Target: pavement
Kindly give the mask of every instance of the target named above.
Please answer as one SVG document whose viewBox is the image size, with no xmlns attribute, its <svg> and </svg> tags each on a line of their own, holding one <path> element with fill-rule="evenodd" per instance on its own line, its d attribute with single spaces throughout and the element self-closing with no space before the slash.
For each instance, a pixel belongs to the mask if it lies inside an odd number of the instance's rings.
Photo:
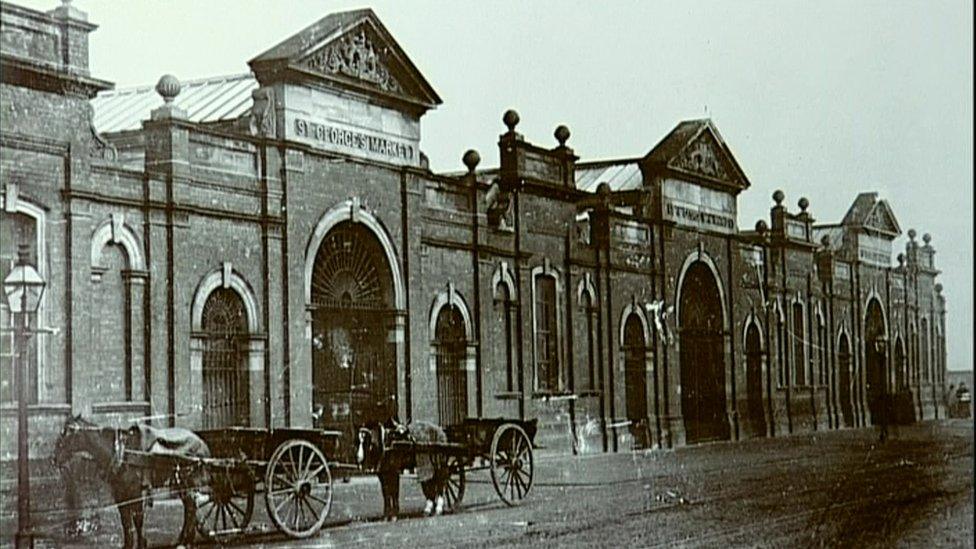
<svg viewBox="0 0 976 549">
<path fill-rule="evenodd" d="M 561 546 L 666 547 L 973 547 L 973 421 L 949 420 L 894 428 L 891 439 L 880 444 L 875 429 L 842 430 L 730 443 L 716 443 L 669 450 L 576 456 L 537 452 L 532 491 L 520 507 L 508 507 L 498 499 L 486 470 L 469 473 L 460 511 L 439 517 L 422 517 L 424 500 L 418 484 L 406 476 L 401 481 L 401 519 L 394 523 L 383 523 L 380 490 L 375 477 L 362 477 L 335 483 L 332 511 L 323 531 L 308 540 L 289 540 L 272 527 L 259 493 L 249 533 L 229 546 L 336 547 L 362 546 L 553 547 Z M 91 514 L 95 527 L 77 540 L 67 540 L 59 528 L 64 513 L 56 509 L 36 514 L 37 547 L 121 547 L 118 514 L 109 506 Z M 177 500 L 158 501 L 147 512 L 146 535 L 152 547 L 172 547 L 180 527 L 182 510 Z M 4 543 L 9 544 L 15 517 L 0 516 Z"/>
</svg>

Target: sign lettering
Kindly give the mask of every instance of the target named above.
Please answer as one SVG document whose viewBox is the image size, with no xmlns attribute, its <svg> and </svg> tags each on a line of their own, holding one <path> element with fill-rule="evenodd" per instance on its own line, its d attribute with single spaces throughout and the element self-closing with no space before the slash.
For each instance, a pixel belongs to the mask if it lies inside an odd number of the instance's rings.
<svg viewBox="0 0 976 549">
<path fill-rule="evenodd" d="M 295 118 L 295 133 L 297 137 L 311 139 L 317 142 L 353 150 L 363 151 L 386 156 L 392 160 L 414 162 L 416 151 L 412 145 L 407 144 L 383 137 L 374 136 L 361 132 L 344 128 L 322 124 L 299 118 Z"/>
<path fill-rule="evenodd" d="M 683 225 L 726 233 L 733 233 L 736 229 L 736 209 L 734 197 L 730 194 L 683 181 L 669 179 L 664 182 L 662 212 L 664 218 Z"/>
</svg>

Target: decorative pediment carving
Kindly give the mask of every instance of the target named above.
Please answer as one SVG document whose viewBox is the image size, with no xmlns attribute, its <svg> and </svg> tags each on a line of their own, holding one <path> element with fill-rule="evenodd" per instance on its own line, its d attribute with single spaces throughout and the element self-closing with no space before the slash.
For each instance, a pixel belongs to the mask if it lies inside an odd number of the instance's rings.
<svg viewBox="0 0 976 549">
<path fill-rule="evenodd" d="M 720 145 L 712 133 L 706 130 L 701 133 L 696 139 L 689 144 L 669 163 L 670 167 L 689 173 L 729 182 L 735 182 L 734 169 L 725 157 Z"/>
<path fill-rule="evenodd" d="M 875 206 L 865 223 L 866 227 L 887 233 L 893 233 L 897 234 L 899 231 L 897 223 L 894 219 L 892 213 L 885 203 L 879 201 Z"/>
<path fill-rule="evenodd" d="M 365 82 L 386 92 L 402 94 L 403 88 L 390 72 L 385 59 L 385 47 L 377 48 L 363 26 L 360 27 L 332 42 L 309 55 L 303 63 L 309 69 L 327 75 L 341 75 Z"/>
</svg>

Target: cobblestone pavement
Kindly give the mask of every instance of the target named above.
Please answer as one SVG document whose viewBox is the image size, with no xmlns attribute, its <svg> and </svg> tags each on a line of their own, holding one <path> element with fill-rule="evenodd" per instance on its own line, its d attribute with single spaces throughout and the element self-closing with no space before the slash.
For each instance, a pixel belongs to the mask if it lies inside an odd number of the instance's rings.
<svg viewBox="0 0 976 549">
<path fill-rule="evenodd" d="M 470 473 L 462 509 L 456 514 L 432 518 L 420 516 L 424 501 L 418 485 L 407 477 L 401 481 L 401 521 L 387 524 L 378 520 L 382 513 L 378 483 L 369 477 L 336 484 L 333 509 L 326 527 L 314 538 L 297 542 L 273 532 L 260 497 L 255 504 L 254 529 L 234 546 L 340 547 L 357 546 L 473 547 L 562 546 L 716 547 L 721 546 L 800 547 L 973 546 L 973 425 L 968 419 L 900 427 L 889 441 L 878 445 L 876 432 L 869 429 L 825 432 L 794 437 L 712 444 L 667 451 L 579 456 L 537 456 L 535 484 L 524 505 L 510 509 L 499 501 L 484 470 Z M 52 521 L 41 525 L 38 546 L 121 546 L 117 513 L 102 512 L 99 530 L 72 544 L 59 537 Z M 147 534 L 153 547 L 174 543 L 181 519 L 181 508 L 175 502 L 163 501 L 148 510 Z M 11 516 L 2 521 L 6 542 L 14 522 Z"/>
</svg>

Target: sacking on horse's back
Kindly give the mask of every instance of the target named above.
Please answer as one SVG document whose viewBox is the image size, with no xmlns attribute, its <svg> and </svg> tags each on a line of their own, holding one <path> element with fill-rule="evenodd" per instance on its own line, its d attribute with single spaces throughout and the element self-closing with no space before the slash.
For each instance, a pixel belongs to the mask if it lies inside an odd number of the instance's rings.
<svg viewBox="0 0 976 549">
<path fill-rule="evenodd" d="M 133 428 L 139 433 L 139 447 L 141 451 L 157 454 L 163 454 L 196 457 L 210 457 L 210 450 L 204 441 L 191 430 L 180 428 L 156 428 L 142 423 Z"/>
<path fill-rule="evenodd" d="M 413 441 L 419 443 L 447 443 L 447 438 L 443 429 L 435 424 L 423 421 L 412 421 L 407 428 L 408 434 Z M 419 481 L 423 482 L 431 480 L 434 476 L 435 470 L 440 465 L 440 454 L 421 452 L 416 455 L 416 473 Z"/>
</svg>

